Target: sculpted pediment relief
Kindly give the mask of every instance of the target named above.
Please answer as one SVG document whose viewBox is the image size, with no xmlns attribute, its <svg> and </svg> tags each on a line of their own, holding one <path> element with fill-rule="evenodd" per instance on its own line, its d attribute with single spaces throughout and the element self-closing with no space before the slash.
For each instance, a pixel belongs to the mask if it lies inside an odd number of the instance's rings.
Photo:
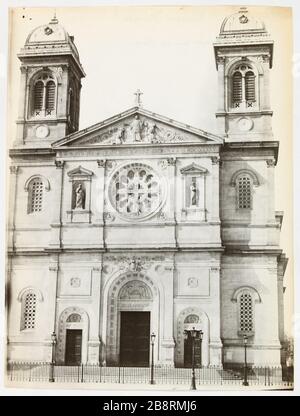
<svg viewBox="0 0 300 416">
<path fill-rule="evenodd" d="M 205 132 L 160 116 L 142 109 L 132 109 L 127 112 L 107 120 L 91 127 L 75 133 L 65 138 L 54 143 L 52 147 L 56 148 L 64 146 L 71 147 L 78 147 L 111 146 L 157 144 L 190 143 L 203 143 L 210 144 L 222 143 L 223 139 Z"/>
</svg>

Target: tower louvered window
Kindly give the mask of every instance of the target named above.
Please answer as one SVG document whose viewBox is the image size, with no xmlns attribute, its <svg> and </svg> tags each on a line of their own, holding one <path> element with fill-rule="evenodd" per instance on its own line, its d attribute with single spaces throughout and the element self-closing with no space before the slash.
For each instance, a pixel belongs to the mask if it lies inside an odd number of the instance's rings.
<svg viewBox="0 0 300 416">
<path fill-rule="evenodd" d="M 33 86 L 32 95 L 33 93 L 32 102 L 32 115 L 38 117 L 44 117 L 53 115 L 55 111 L 56 104 L 56 84 L 52 76 L 48 73 L 44 73 L 36 80 Z"/>
<path fill-rule="evenodd" d="M 46 87 L 46 103 L 45 108 L 46 106 L 46 111 L 50 111 L 54 110 L 55 106 L 55 85 L 54 81 L 51 81 L 51 80 L 47 82 Z"/>
<path fill-rule="evenodd" d="M 35 328 L 36 320 L 36 316 L 37 298 L 36 294 L 32 292 L 28 292 L 30 293 L 27 293 L 23 300 L 23 317 L 22 315 L 23 320 L 22 329 L 33 329 Z"/>
<path fill-rule="evenodd" d="M 237 186 L 238 208 L 241 209 L 251 209 L 252 205 L 252 185 L 250 177 L 247 175 L 241 175 L 237 180 Z"/>
<path fill-rule="evenodd" d="M 251 332 L 254 330 L 253 319 L 253 301 L 252 296 L 250 293 L 246 292 L 242 293 L 239 299 L 239 314 L 240 318 L 239 327 L 239 331 L 247 333 L 247 332 Z"/>
<path fill-rule="evenodd" d="M 43 106 L 43 99 L 44 89 L 44 85 L 42 81 L 37 81 L 34 87 L 34 108 L 35 112 L 38 112 L 42 110 Z"/>
<path fill-rule="evenodd" d="M 242 76 L 240 72 L 235 72 L 232 79 L 233 84 L 232 88 L 232 92 L 233 102 L 236 103 L 240 103 L 242 100 Z"/>
<path fill-rule="evenodd" d="M 30 182 L 29 187 L 29 194 L 28 199 L 29 197 L 28 206 L 28 213 L 38 212 L 42 211 L 43 205 L 43 201 L 44 185 L 42 180 L 38 178 L 35 178 Z"/>
<path fill-rule="evenodd" d="M 250 109 L 255 107 L 256 103 L 256 77 L 254 72 L 251 66 L 246 63 L 244 63 L 237 66 L 234 71 L 231 78 L 231 106 L 234 108 L 243 110 L 244 109 Z"/>
<path fill-rule="evenodd" d="M 255 76 L 253 72 L 252 71 L 248 71 L 245 75 L 245 97 L 247 102 L 251 102 L 255 101 Z"/>
</svg>

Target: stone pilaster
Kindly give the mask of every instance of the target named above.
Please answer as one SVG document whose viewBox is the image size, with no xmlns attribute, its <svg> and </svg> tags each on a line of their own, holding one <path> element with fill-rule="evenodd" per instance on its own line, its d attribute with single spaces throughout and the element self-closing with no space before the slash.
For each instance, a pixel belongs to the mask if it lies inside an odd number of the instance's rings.
<svg viewBox="0 0 300 416">
<path fill-rule="evenodd" d="M 173 336 L 174 308 L 174 268 L 174 264 L 166 263 L 164 277 L 163 281 L 164 285 L 164 303 L 160 307 L 160 328 L 162 328 L 161 334 L 160 347 L 160 353 L 158 359 L 158 363 L 162 365 L 174 366 L 174 352 L 175 344 Z"/>
<path fill-rule="evenodd" d="M 221 271 L 220 267 L 211 267 L 210 272 L 210 283 L 211 291 L 214 295 L 214 317 L 210 323 L 210 340 L 209 345 L 210 365 L 222 366 L 222 353 L 221 330 L 221 296 L 220 287 Z"/>
<path fill-rule="evenodd" d="M 100 341 L 99 337 L 100 319 L 100 301 L 101 279 L 101 265 L 97 265 L 92 268 L 92 291 L 93 313 L 93 319 L 90 320 L 90 330 L 88 344 L 88 362 L 91 364 L 99 364 L 100 356 Z"/>
<path fill-rule="evenodd" d="M 9 210 L 10 214 L 8 217 L 8 249 L 10 250 L 14 250 L 15 248 L 15 218 L 17 206 L 17 186 L 18 170 L 18 166 L 13 165 L 15 166 L 10 166 L 10 172 L 9 195 Z"/>
<path fill-rule="evenodd" d="M 51 361 L 52 350 L 51 341 L 51 335 L 54 331 L 58 336 L 58 326 L 57 307 L 57 297 L 58 277 L 59 271 L 58 258 L 57 256 L 53 256 L 50 261 L 49 265 L 48 284 L 47 297 L 46 299 L 48 303 L 47 310 L 47 319 L 45 323 L 47 322 L 48 330 L 47 329 L 48 335 L 46 340 L 45 340 L 48 344 L 48 348 L 47 357 L 44 359 L 49 362 Z"/>
<path fill-rule="evenodd" d="M 92 201 L 92 205 L 95 206 L 95 210 L 94 221 L 96 224 L 103 225 L 103 218 L 104 208 L 105 194 L 104 196 L 105 188 L 105 175 L 106 161 L 105 159 L 103 160 L 97 160 L 97 164 L 98 168 L 97 173 L 97 177 L 94 184 L 95 189 L 94 196 L 94 200 Z"/>
<path fill-rule="evenodd" d="M 209 220 L 212 222 L 220 222 L 220 211 L 219 192 L 220 160 L 219 156 L 215 156 L 211 158 L 212 162 L 212 181 L 211 188 L 210 193 L 211 191 L 211 196 L 210 207 L 208 207 L 210 214 L 211 212 Z"/>
<path fill-rule="evenodd" d="M 52 209 L 51 235 L 50 247 L 53 249 L 60 249 L 62 241 L 61 242 L 62 211 L 61 213 L 62 207 L 63 183 L 64 167 L 64 161 L 60 161 L 56 160 L 55 163 L 56 169 L 56 173 L 53 177 L 52 182 L 53 202 Z"/>
<path fill-rule="evenodd" d="M 267 165 L 268 191 L 268 222 L 273 223 L 274 223 L 275 219 L 275 199 L 274 201 L 275 194 L 274 196 L 275 188 L 274 180 L 275 170 L 275 160 L 273 159 L 269 159 L 266 161 Z"/>
</svg>

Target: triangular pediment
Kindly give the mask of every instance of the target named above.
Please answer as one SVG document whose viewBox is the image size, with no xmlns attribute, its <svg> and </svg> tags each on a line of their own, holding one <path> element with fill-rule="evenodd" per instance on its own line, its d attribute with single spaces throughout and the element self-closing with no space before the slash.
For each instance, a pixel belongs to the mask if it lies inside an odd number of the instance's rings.
<svg viewBox="0 0 300 416">
<path fill-rule="evenodd" d="M 180 172 L 183 174 L 206 174 L 208 170 L 200 166 L 195 163 L 193 163 L 181 169 Z"/>
<path fill-rule="evenodd" d="M 81 130 L 53 143 L 53 148 L 72 147 L 134 146 L 143 145 L 158 145 L 184 143 L 222 144 L 224 140 L 220 137 L 204 131 L 162 116 L 139 107 L 133 107 L 133 108 L 85 129 Z"/>
<path fill-rule="evenodd" d="M 68 172 L 68 176 L 71 177 L 88 177 L 93 175 L 93 172 L 80 166 L 77 167 Z"/>
</svg>

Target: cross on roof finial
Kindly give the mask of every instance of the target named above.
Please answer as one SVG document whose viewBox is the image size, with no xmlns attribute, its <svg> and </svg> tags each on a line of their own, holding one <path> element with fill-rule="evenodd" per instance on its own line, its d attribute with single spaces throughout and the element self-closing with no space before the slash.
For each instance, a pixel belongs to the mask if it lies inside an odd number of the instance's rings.
<svg viewBox="0 0 300 416">
<path fill-rule="evenodd" d="M 56 16 L 56 7 L 54 10 L 53 18 L 51 20 L 52 23 L 58 23 L 58 20 Z"/>
<path fill-rule="evenodd" d="M 142 103 L 141 100 L 141 96 L 143 93 L 139 90 L 141 89 L 137 89 L 137 91 L 133 94 L 136 95 L 136 105 L 140 107 Z"/>
</svg>

